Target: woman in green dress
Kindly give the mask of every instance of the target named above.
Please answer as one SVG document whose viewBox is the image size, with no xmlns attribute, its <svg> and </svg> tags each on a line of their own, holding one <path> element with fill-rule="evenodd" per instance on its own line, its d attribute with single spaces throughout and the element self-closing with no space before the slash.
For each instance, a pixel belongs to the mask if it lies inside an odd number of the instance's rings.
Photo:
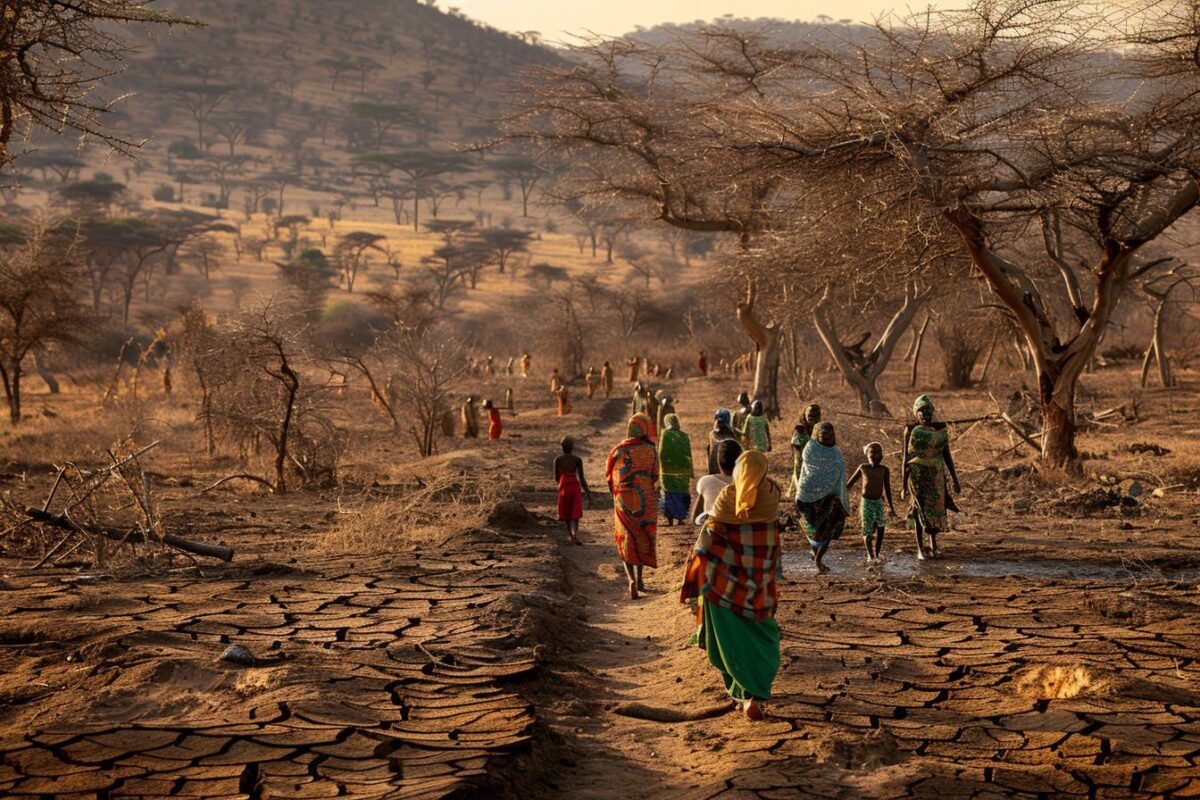
<svg viewBox="0 0 1200 800">
<path fill-rule="evenodd" d="M 914 403 L 913 412 L 918 422 L 906 429 L 901 495 L 903 500 L 906 492 L 911 492 L 911 502 L 907 525 L 915 531 L 918 560 L 924 560 L 927 556 L 936 557 L 941 554 L 937 544 L 937 534 L 947 529 L 947 510 L 958 510 L 946 484 L 951 482 L 955 495 L 961 492 L 949 445 L 949 438 L 945 423 L 935 421 L 933 401 L 923 394 Z M 928 549 L 925 545 L 924 535 L 928 535 Z"/>
<path fill-rule="evenodd" d="M 678 521 L 681 525 L 689 516 L 690 502 L 690 486 L 694 473 L 690 440 L 689 436 L 681 430 L 679 418 L 675 413 L 669 413 L 664 418 L 664 429 L 660 432 L 659 447 L 659 471 L 662 494 L 660 502 L 660 510 L 667 520 L 668 527 Z"/>
</svg>

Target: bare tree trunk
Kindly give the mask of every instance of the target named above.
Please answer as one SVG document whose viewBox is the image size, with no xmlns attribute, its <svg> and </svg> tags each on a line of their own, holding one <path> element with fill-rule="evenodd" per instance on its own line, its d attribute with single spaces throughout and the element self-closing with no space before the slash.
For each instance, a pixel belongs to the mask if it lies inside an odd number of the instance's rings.
<svg viewBox="0 0 1200 800">
<path fill-rule="evenodd" d="M 41 361 L 40 357 L 35 354 L 35 369 L 40 378 L 45 382 L 51 395 L 56 395 L 60 393 L 61 389 L 59 382 L 56 377 Z"/>
<path fill-rule="evenodd" d="M 839 371 L 858 396 L 861 413 L 873 416 L 891 416 L 881 398 L 877 386 L 878 379 L 885 370 L 904 332 L 909 329 L 921 305 L 929 295 L 929 291 L 919 292 L 911 282 L 906 288 L 904 303 L 893 317 L 884 333 L 871 351 L 860 364 L 855 364 L 846 346 L 841 343 L 834 326 L 828 317 L 826 308 L 829 296 L 829 287 L 814 310 L 814 322 L 818 333 L 833 359 Z"/>
<path fill-rule="evenodd" d="M 931 320 L 931 315 L 927 314 L 920 328 L 916 331 L 912 340 L 911 357 L 910 387 L 916 388 L 917 384 L 919 364 L 923 346 L 924 337 Z"/>
<path fill-rule="evenodd" d="M 0 370 L 2 375 L 6 398 L 10 414 L 10 422 L 14 427 L 21 421 L 21 366 L 20 359 L 13 359 L 13 363 L 9 364 L 7 369 Z"/>
<path fill-rule="evenodd" d="M 1149 382 L 1149 369 L 1152 361 L 1157 363 L 1160 382 L 1164 388 L 1172 385 L 1173 379 L 1171 374 L 1169 360 L 1165 352 L 1164 343 L 1164 336 L 1166 300 L 1164 296 L 1156 305 L 1153 323 L 1153 331 L 1151 341 L 1144 358 L 1141 373 L 1141 386 L 1146 387 Z"/>
<path fill-rule="evenodd" d="M 1075 388 L 1078 377 L 1058 367 L 1051 367 L 1039 375 L 1039 399 L 1042 415 L 1042 459 L 1055 466 L 1071 469 L 1077 467 L 1079 457 L 1075 442 L 1076 426 L 1074 407 Z"/>
<path fill-rule="evenodd" d="M 770 322 L 765 325 L 754 315 L 755 291 L 752 285 L 748 287 L 746 301 L 737 304 L 736 314 L 739 321 L 756 346 L 755 375 L 752 398 L 763 402 L 765 412 L 772 418 L 778 418 L 780 414 L 780 405 L 778 397 L 778 378 L 780 355 L 780 331 L 777 322 Z"/>
<path fill-rule="evenodd" d="M 285 379 L 287 394 L 286 406 L 283 419 L 280 426 L 280 431 L 275 464 L 276 484 L 276 492 L 283 495 L 286 491 L 286 463 L 288 455 L 288 442 L 291 424 L 294 412 L 294 406 L 299 387 L 299 378 L 285 359 L 281 364 L 281 372 Z"/>
<path fill-rule="evenodd" d="M 979 377 L 977 382 L 981 384 L 985 382 L 987 376 L 997 347 L 997 337 L 993 336 Z"/>
</svg>

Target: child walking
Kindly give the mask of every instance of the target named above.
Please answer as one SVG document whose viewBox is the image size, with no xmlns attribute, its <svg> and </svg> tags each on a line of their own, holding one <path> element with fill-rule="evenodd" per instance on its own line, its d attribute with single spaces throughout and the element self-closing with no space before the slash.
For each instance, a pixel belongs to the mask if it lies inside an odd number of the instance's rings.
<svg viewBox="0 0 1200 800">
<path fill-rule="evenodd" d="M 856 471 L 847 482 L 848 491 L 861 477 L 863 484 L 860 506 L 860 517 L 867 564 L 879 562 L 886 524 L 884 509 L 884 497 L 893 517 L 896 513 L 892 497 L 889 468 L 882 463 L 884 455 L 882 445 L 878 442 L 873 442 L 864 447 L 864 454 L 869 461 L 860 465 Z"/>
</svg>

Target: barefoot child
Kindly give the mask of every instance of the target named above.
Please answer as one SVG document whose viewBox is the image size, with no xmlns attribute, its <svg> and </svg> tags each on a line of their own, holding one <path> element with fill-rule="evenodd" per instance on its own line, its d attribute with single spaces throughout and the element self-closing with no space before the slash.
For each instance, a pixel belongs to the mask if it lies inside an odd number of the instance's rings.
<svg viewBox="0 0 1200 800">
<path fill-rule="evenodd" d="M 590 507 L 592 503 L 592 497 L 584 476 L 582 459 L 573 453 L 574 441 L 569 437 L 564 437 L 561 442 L 562 454 L 557 457 L 554 463 L 555 477 L 559 485 L 559 491 L 557 507 L 559 520 L 564 522 L 570 543 L 577 545 L 582 544 L 578 537 L 579 522 L 583 512 L 583 499 L 585 492 Z"/>
<path fill-rule="evenodd" d="M 886 523 L 883 503 L 885 496 L 892 515 L 896 514 L 892 497 L 889 468 L 883 464 L 883 446 L 877 442 L 872 442 L 863 449 L 869 463 L 862 463 L 846 484 L 848 490 L 862 477 L 863 485 L 860 507 L 860 517 L 867 562 L 871 563 L 879 561 Z"/>
</svg>

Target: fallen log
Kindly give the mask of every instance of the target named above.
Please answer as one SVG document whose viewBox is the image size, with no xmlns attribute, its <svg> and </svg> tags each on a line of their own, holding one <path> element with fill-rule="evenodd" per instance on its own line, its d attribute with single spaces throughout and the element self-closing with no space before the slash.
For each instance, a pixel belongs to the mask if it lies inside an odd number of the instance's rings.
<svg viewBox="0 0 1200 800">
<path fill-rule="evenodd" d="M 99 535 L 115 541 L 137 543 L 159 541 L 152 537 L 148 537 L 139 531 L 132 531 L 98 526 L 77 524 L 65 516 L 53 514 L 41 509 L 31 507 L 25 509 L 25 514 L 30 520 L 63 530 L 89 535 Z M 215 558 L 227 562 L 233 559 L 233 550 L 225 546 L 193 541 L 171 534 L 164 534 L 161 543 L 191 554 Z"/>
</svg>

